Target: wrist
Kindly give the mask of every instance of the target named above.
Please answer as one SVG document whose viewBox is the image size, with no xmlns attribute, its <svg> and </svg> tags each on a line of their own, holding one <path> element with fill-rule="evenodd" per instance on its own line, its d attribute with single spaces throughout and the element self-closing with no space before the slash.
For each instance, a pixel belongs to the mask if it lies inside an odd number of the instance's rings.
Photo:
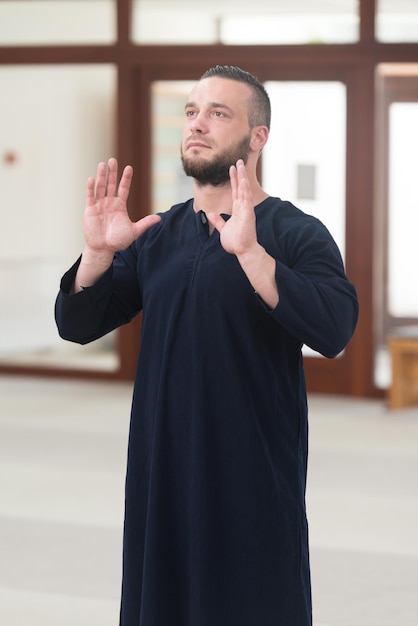
<svg viewBox="0 0 418 626">
<path fill-rule="evenodd" d="M 82 253 L 82 264 L 88 266 L 94 267 L 98 269 L 107 269 L 112 263 L 114 256 L 114 252 L 107 250 L 102 250 L 91 248 L 86 246 Z"/>
<path fill-rule="evenodd" d="M 275 273 L 276 269 L 276 262 L 274 258 L 268 254 L 269 253 L 258 242 L 244 253 L 237 256 L 239 262 L 250 283 L 254 290 L 258 295 L 270 309 L 274 309 L 277 305 L 279 300 L 279 296 Z"/>
<path fill-rule="evenodd" d="M 75 279 L 72 291 L 72 293 L 77 293 L 84 289 L 84 288 L 92 286 L 108 269 L 111 265 L 113 260 L 114 252 L 96 250 L 86 247 L 82 254 L 80 264 Z"/>
<path fill-rule="evenodd" d="M 267 253 L 263 246 L 256 241 L 252 246 L 243 252 L 236 254 L 239 262 L 243 268 L 247 266 L 257 264 L 264 259 Z"/>
</svg>

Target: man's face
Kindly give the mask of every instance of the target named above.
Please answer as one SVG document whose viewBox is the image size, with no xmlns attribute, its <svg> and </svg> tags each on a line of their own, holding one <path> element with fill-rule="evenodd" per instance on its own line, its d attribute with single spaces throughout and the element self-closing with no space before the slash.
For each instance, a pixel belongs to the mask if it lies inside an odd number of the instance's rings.
<svg viewBox="0 0 418 626">
<path fill-rule="evenodd" d="M 251 132 L 248 121 L 248 101 L 250 94 L 250 89 L 247 85 L 228 79 L 217 77 L 213 77 L 202 80 L 195 86 L 185 107 L 186 120 L 181 148 L 181 156 L 184 170 L 187 175 L 193 177 L 201 186 L 208 185 L 219 186 L 229 182 L 229 167 L 239 159 L 247 160 L 250 148 Z"/>
</svg>

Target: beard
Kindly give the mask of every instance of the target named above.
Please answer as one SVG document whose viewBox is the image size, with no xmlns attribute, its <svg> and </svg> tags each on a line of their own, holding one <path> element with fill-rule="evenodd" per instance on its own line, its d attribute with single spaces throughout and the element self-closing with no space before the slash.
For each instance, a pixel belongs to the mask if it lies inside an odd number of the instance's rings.
<svg viewBox="0 0 418 626">
<path fill-rule="evenodd" d="M 248 157 L 251 139 L 250 136 L 245 136 L 240 142 L 219 154 L 209 161 L 199 157 L 186 157 L 181 147 L 181 158 L 184 171 L 186 175 L 194 178 L 200 187 L 208 185 L 215 186 L 222 186 L 230 182 L 229 170 L 231 165 L 235 165 L 238 160 L 242 159 L 246 164 Z"/>
</svg>

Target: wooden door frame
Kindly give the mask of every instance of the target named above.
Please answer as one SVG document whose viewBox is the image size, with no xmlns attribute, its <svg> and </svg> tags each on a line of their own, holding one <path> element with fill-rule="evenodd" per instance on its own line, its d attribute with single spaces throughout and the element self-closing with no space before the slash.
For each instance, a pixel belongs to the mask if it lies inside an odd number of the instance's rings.
<svg viewBox="0 0 418 626">
<path fill-rule="evenodd" d="M 117 0 L 117 41 L 113 45 L 19 46 L 0 47 L 0 65 L 39 64 L 113 64 L 117 69 L 118 78 L 117 99 L 117 155 L 121 162 L 138 162 L 130 208 L 132 217 L 144 215 L 150 205 L 150 189 L 149 136 L 150 112 L 147 85 L 157 76 L 164 76 L 168 79 L 197 78 L 204 69 L 217 63 L 228 63 L 244 67 L 264 80 L 277 77 L 296 80 L 308 77 L 341 80 L 347 85 L 347 191 L 346 204 L 347 274 L 357 287 L 360 303 L 360 319 L 355 335 L 344 355 L 345 365 L 336 369 L 336 361 L 324 360 L 319 368 L 317 359 L 306 358 L 305 365 L 309 389 L 313 391 L 331 391 L 358 396 L 375 396 L 383 393 L 374 386 L 373 249 L 375 224 L 374 201 L 374 140 L 375 106 L 374 81 L 375 68 L 381 63 L 415 63 L 418 57 L 418 44 L 383 44 L 375 41 L 375 14 L 376 0 L 360 0 L 360 38 L 358 42 L 344 45 L 212 46 L 150 46 L 134 45 L 130 40 L 131 0 Z M 135 371 L 140 322 L 138 318 L 118 332 L 120 363 L 118 371 L 110 372 L 0 365 L 0 373 L 132 380 Z M 141 137 L 141 147 L 135 145 L 134 137 Z M 328 383 L 333 379 L 332 390 Z"/>
<path fill-rule="evenodd" d="M 320 65 L 308 55 L 301 60 L 282 59 L 278 61 L 263 48 L 252 50 L 251 59 L 242 58 L 248 56 L 248 49 L 240 50 L 222 47 L 216 50 L 212 47 L 200 48 L 198 60 L 190 61 L 189 49 L 180 52 L 178 47 L 164 51 L 164 62 L 154 54 L 148 56 L 154 60 L 146 65 L 132 61 L 131 75 L 126 74 L 125 96 L 132 99 L 129 108 L 124 102 L 125 122 L 128 108 L 131 132 L 123 135 L 119 150 L 122 160 L 134 163 L 135 175 L 130 205 L 132 219 L 138 219 L 150 212 L 151 168 L 151 130 L 150 91 L 152 82 L 158 80 L 195 80 L 210 66 L 216 64 L 241 65 L 263 80 L 336 80 L 344 83 L 347 90 L 347 181 L 355 181 L 355 185 L 346 183 L 346 267 L 348 275 L 357 288 L 362 310 L 371 314 L 372 303 L 369 285 L 372 278 L 372 249 L 364 243 L 372 236 L 372 214 L 366 214 L 363 207 L 372 205 L 372 191 L 367 184 L 367 176 L 373 176 L 373 120 L 364 115 L 364 100 L 373 96 L 373 82 L 370 78 L 370 69 L 343 58 L 324 61 Z M 374 394 L 370 372 L 372 368 L 372 356 L 365 358 L 365 354 L 372 354 L 371 316 L 363 313 L 352 341 L 341 357 L 331 360 L 323 358 L 308 357 L 304 359 L 307 382 L 309 391 L 363 396 Z M 140 321 L 135 322 L 119 331 L 129 352 L 126 360 L 134 367 L 137 355 L 135 338 L 140 330 Z"/>
</svg>

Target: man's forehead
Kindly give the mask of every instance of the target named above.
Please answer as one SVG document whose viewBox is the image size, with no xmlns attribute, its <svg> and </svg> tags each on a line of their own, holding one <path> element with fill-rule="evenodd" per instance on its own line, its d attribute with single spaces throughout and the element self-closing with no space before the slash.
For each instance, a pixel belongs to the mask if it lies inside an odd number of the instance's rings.
<svg viewBox="0 0 418 626">
<path fill-rule="evenodd" d="M 235 102 L 243 99 L 250 95 L 250 88 L 245 83 L 227 78 L 214 76 L 202 79 L 196 83 L 191 92 L 189 98 L 189 102 L 196 102 L 197 99 L 206 101 L 204 103 L 216 103 L 220 105 L 226 105 L 230 104 L 231 100 Z"/>
</svg>

